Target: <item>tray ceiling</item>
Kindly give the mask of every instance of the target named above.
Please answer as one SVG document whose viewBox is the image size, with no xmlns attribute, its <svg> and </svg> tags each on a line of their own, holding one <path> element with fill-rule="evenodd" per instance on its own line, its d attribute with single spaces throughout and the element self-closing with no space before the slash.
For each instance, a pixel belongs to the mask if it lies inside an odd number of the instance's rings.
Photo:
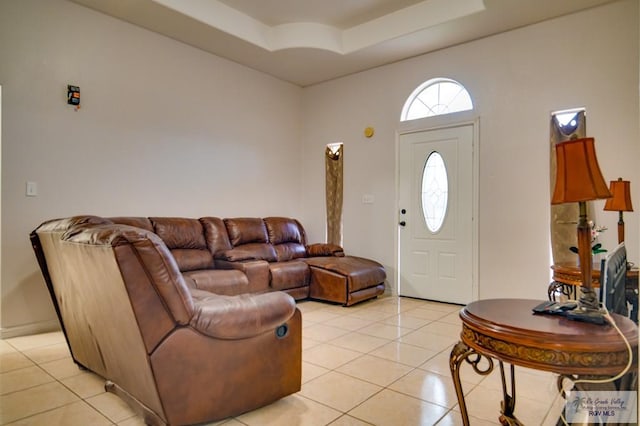
<svg viewBox="0 0 640 426">
<path fill-rule="evenodd" d="M 618 0 L 312 0 L 70 0 L 77 3 L 255 69 L 303 87 L 469 41 Z"/>
</svg>

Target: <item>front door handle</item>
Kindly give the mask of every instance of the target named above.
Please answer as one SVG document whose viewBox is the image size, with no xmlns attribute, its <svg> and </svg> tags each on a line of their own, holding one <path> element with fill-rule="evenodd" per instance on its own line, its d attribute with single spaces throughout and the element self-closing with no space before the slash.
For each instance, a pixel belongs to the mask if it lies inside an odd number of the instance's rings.
<svg viewBox="0 0 640 426">
<path fill-rule="evenodd" d="M 406 222 L 405 221 L 401 221 L 400 220 L 399 225 L 403 227 L 406 226 Z"/>
</svg>

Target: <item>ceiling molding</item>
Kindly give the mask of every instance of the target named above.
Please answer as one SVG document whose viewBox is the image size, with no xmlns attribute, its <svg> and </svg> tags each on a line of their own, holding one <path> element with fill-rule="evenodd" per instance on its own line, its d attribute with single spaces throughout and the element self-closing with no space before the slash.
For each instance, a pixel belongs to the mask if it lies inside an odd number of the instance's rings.
<svg viewBox="0 0 640 426">
<path fill-rule="evenodd" d="M 344 46 L 343 53 L 351 53 L 361 49 L 371 47 L 383 42 L 405 36 L 415 32 L 423 30 L 483 11 L 485 8 L 483 0 L 428 0 L 396 11 L 382 17 L 375 19 L 345 30 L 343 36 Z"/>
<path fill-rule="evenodd" d="M 151 0 L 165 7 L 271 52 L 294 48 L 303 48 L 320 49 L 344 55 L 422 30 L 485 10 L 484 0 L 426 0 L 352 27 L 341 30 L 337 27 L 315 22 L 293 22 L 270 26 L 217 0 Z"/>
<path fill-rule="evenodd" d="M 151 0 L 151 1 L 183 15 L 255 45 L 264 49 L 270 50 L 265 36 L 270 32 L 271 27 L 252 17 L 216 0 Z"/>
<path fill-rule="evenodd" d="M 324 0 L 69 0 L 84 6 L 283 80 L 304 87 L 507 31 L 620 0 Z"/>
</svg>

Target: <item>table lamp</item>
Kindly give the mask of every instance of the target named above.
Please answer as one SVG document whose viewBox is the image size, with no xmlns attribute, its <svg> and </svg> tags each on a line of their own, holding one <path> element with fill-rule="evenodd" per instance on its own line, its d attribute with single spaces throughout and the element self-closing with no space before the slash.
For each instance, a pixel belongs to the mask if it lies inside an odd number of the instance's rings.
<svg viewBox="0 0 640 426">
<path fill-rule="evenodd" d="M 555 186 L 551 204 L 557 204 L 579 202 L 579 220 L 577 228 L 578 251 L 582 285 L 578 306 L 569 317 L 580 320 L 599 323 L 604 323 L 603 313 L 600 308 L 598 297 L 592 287 L 591 226 L 587 220 L 587 213 L 586 202 L 591 200 L 611 198 L 611 194 L 601 173 L 595 153 L 595 143 L 593 138 L 580 138 L 557 143 L 555 147 L 556 153 L 557 169 Z"/>
<path fill-rule="evenodd" d="M 604 207 L 605 211 L 619 211 L 618 232 L 618 243 L 621 244 L 625 240 L 624 231 L 623 211 L 633 211 L 630 192 L 630 182 L 619 178 L 615 181 L 610 181 L 610 192 L 612 193 L 612 197 L 607 200 Z"/>
</svg>

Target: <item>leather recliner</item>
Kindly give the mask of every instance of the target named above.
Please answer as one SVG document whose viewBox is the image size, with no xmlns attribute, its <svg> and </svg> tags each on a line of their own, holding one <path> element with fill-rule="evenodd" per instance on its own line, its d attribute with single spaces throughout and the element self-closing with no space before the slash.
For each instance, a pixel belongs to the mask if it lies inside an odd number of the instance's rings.
<svg viewBox="0 0 640 426">
<path fill-rule="evenodd" d="M 181 272 L 179 250 L 203 251 L 184 257 L 191 259 L 198 258 L 203 264 L 210 261 L 201 246 L 179 248 L 181 242 L 176 240 L 173 250 L 159 237 L 150 231 L 151 223 L 131 223 L 135 227 L 92 216 L 47 221 L 31 233 L 31 240 L 75 362 L 108 380 L 107 388 L 124 399 L 150 424 L 186 425 L 213 421 L 242 413 L 268 404 L 301 388 L 301 315 L 292 297 L 281 291 L 235 295 L 214 294 L 206 290 L 206 284 Z M 195 224 L 185 223 L 186 228 Z"/>
</svg>

